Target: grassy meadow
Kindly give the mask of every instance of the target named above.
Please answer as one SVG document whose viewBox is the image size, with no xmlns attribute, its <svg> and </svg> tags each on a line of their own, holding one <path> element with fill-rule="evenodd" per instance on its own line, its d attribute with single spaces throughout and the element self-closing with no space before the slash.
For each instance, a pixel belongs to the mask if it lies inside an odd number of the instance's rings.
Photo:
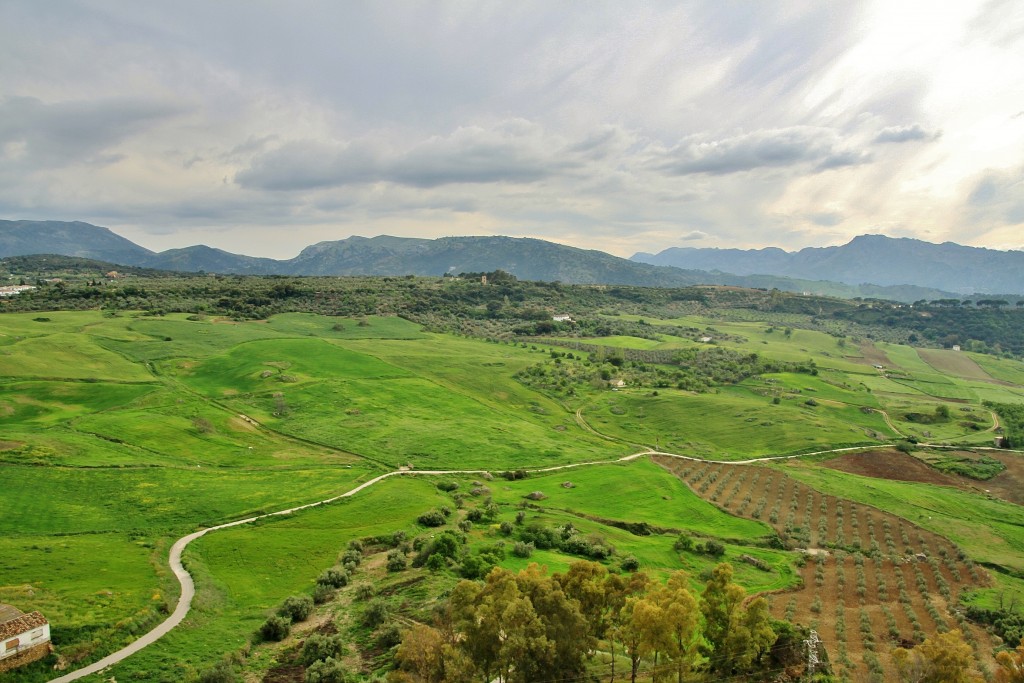
<svg viewBox="0 0 1024 683">
<path fill-rule="evenodd" d="M 647 321 L 653 330 L 691 328 L 724 348 L 786 362 L 814 361 L 817 374 L 770 373 L 700 392 L 582 382 L 570 398 L 535 390 L 515 378 L 516 373 L 554 359 L 543 342 L 501 342 L 430 332 L 405 319 L 376 316 L 345 318 L 293 312 L 249 323 L 202 315 L 154 316 L 87 311 L 0 315 L 0 601 L 49 617 L 59 657 L 86 664 L 130 641 L 174 608 L 178 588 L 165 563 L 172 541 L 197 529 L 334 497 L 378 475 L 403 467 L 415 470 L 485 470 L 493 473 L 397 476 L 334 503 L 209 534 L 190 546 L 184 558 L 198 585 L 193 610 L 181 627 L 104 675 L 85 680 L 188 680 L 226 654 L 246 650 L 253 633 L 284 598 L 311 591 L 320 572 L 335 564 L 349 541 L 403 532 L 409 541 L 438 532 L 416 522 L 419 515 L 445 505 L 451 514 L 443 528 L 450 529 L 490 499 L 497 517 L 470 525 L 464 535 L 470 554 L 506 544 L 501 566 L 522 570 L 532 561 L 559 572 L 578 557 L 553 549 L 537 549 L 529 559 L 507 552 L 515 538 L 501 522 L 566 527 L 615 548 L 605 563 L 615 571 L 627 556 L 658 579 L 685 568 L 697 588 L 717 559 L 672 547 L 679 534 L 722 541 L 738 581 L 750 591 L 779 591 L 799 585 L 798 553 L 780 549 L 772 526 L 735 515 L 702 499 L 680 479 L 646 459 L 614 462 L 645 448 L 724 462 L 896 442 L 900 439 L 986 445 L 993 441 L 993 417 L 981 402 L 1024 400 L 1024 363 L 987 356 L 852 339 L 766 322 L 690 317 Z M 884 509 L 953 541 L 974 560 L 994 568 L 998 585 L 971 598 L 989 605 L 996 590 L 1020 591 L 1024 583 L 1024 514 L 1019 506 L 980 494 L 935 485 L 867 478 L 819 466 L 820 456 L 774 464 L 815 489 Z M 576 340 L 616 349 L 669 350 L 703 346 L 685 335 L 655 334 L 656 340 L 622 335 Z M 414 569 L 408 593 L 426 605 L 456 584 L 458 572 Z M 50 671 L 38 664 L 0 679 L 20 683 L 47 679 Z M 573 466 L 506 480 L 501 472 Z M 361 575 L 376 585 L 387 585 L 378 566 Z M 457 494 L 437 489 L 443 479 L 458 482 Z M 254 652 L 252 661 L 267 664 L 274 655 Z M 350 620 L 338 602 L 334 617 Z"/>
</svg>

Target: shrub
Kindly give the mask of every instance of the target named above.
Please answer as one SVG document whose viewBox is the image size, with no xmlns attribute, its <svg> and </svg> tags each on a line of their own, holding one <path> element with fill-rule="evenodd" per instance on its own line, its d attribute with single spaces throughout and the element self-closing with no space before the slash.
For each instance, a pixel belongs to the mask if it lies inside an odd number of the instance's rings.
<svg viewBox="0 0 1024 683">
<path fill-rule="evenodd" d="M 694 543 L 693 538 L 685 534 L 681 534 L 676 540 L 673 545 L 673 547 L 677 552 L 690 551 L 694 550 Z"/>
<path fill-rule="evenodd" d="M 720 557 L 724 555 L 726 550 L 724 545 L 718 541 L 710 539 L 704 543 L 704 552 L 713 557 Z"/>
<path fill-rule="evenodd" d="M 369 628 L 375 628 L 387 620 L 389 611 L 386 603 L 378 599 L 369 603 L 363 613 L 362 618 L 362 623 Z"/>
<path fill-rule="evenodd" d="M 509 536 L 513 533 L 514 529 L 513 525 L 507 521 L 503 521 L 500 525 L 499 530 L 502 535 Z"/>
<path fill-rule="evenodd" d="M 355 587 L 355 591 L 354 591 L 356 599 L 361 600 L 367 600 L 373 597 L 375 593 L 373 586 L 367 583 L 361 583 Z"/>
<path fill-rule="evenodd" d="M 300 595 L 287 597 L 284 602 L 278 610 L 278 615 L 288 618 L 293 622 L 298 622 L 306 620 L 312 612 L 314 607 L 313 597 L 306 595 Z"/>
<path fill-rule="evenodd" d="M 532 554 L 535 548 L 534 544 L 531 542 L 518 541 L 513 544 L 512 553 L 514 556 L 522 558 L 529 558 Z"/>
<path fill-rule="evenodd" d="M 361 562 L 362 558 L 362 553 L 357 550 L 346 550 L 342 555 L 340 559 L 341 563 L 346 565 L 350 564 L 358 566 Z"/>
<path fill-rule="evenodd" d="M 298 661 L 304 666 L 309 666 L 318 660 L 324 660 L 330 658 L 339 658 L 345 654 L 345 646 L 340 635 L 325 635 L 314 633 L 307 638 L 303 644 Z"/>
<path fill-rule="evenodd" d="M 312 593 L 312 597 L 315 604 L 323 604 L 331 600 L 335 592 L 331 586 L 319 583 L 314 586 Z"/>
<path fill-rule="evenodd" d="M 329 568 L 320 574 L 317 580 L 318 584 L 335 588 L 343 587 L 348 585 L 350 577 L 347 571 L 336 568 Z"/>
<path fill-rule="evenodd" d="M 397 572 L 405 570 L 407 567 L 407 557 L 405 553 L 398 549 L 395 549 L 388 552 L 386 567 L 389 572 Z"/>
<path fill-rule="evenodd" d="M 229 662 L 223 661 L 200 673 L 198 679 L 198 683 L 235 683 L 240 680 L 232 665 Z"/>
<path fill-rule="evenodd" d="M 459 483 L 455 481 L 445 481 L 437 483 L 437 488 L 443 491 L 450 492 L 457 490 L 459 487 Z"/>
<path fill-rule="evenodd" d="M 447 568 L 448 564 L 446 559 L 443 555 L 437 554 L 431 554 L 424 565 L 429 571 L 440 571 Z"/>
<path fill-rule="evenodd" d="M 624 558 L 620 565 L 623 570 L 630 572 L 634 572 L 638 570 L 640 566 L 639 560 L 635 557 L 631 555 Z"/>
<path fill-rule="evenodd" d="M 438 527 L 445 524 L 446 518 L 442 511 L 434 510 L 422 514 L 417 518 L 417 522 L 423 526 L 432 527 Z"/>
<path fill-rule="evenodd" d="M 290 622 L 282 616 L 275 615 L 268 618 L 261 626 L 258 631 L 259 636 L 265 641 L 278 642 L 284 639 L 290 633 Z"/>
<path fill-rule="evenodd" d="M 311 666 L 306 669 L 306 683 L 347 683 L 354 682 L 356 679 L 344 666 L 341 662 L 332 657 L 314 662 Z"/>
</svg>

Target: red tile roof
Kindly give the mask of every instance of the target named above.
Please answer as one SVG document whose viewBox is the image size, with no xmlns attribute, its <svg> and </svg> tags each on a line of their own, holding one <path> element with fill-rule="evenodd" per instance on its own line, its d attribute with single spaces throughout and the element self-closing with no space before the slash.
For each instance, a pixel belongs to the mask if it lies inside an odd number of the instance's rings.
<svg viewBox="0 0 1024 683">
<path fill-rule="evenodd" d="M 15 618 L 0 624 L 0 641 L 26 633 L 34 629 L 48 624 L 48 622 L 38 610 Z"/>
</svg>

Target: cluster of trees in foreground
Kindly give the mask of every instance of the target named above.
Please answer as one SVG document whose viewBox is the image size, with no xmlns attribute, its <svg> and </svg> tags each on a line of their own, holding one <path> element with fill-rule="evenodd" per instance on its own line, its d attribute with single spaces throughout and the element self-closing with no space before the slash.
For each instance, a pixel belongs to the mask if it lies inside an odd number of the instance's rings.
<svg viewBox="0 0 1024 683">
<path fill-rule="evenodd" d="M 416 624 L 405 633 L 396 655 L 397 670 L 391 678 L 404 683 L 453 683 L 499 679 L 508 683 L 583 679 L 589 668 L 604 667 L 600 677 L 621 675 L 635 682 L 640 675 L 678 681 L 741 675 L 759 678 L 785 671 L 802 672 L 804 634 L 792 625 L 771 618 L 764 597 L 748 601 L 745 590 L 733 581 L 732 566 L 719 563 L 700 594 L 693 593 L 686 572 L 676 572 L 662 585 L 643 573 L 617 574 L 592 561 L 578 561 L 565 572 L 548 575 L 534 564 L 517 573 L 499 567 L 492 570 L 483 582 L 461 581 L 435 613 L 433 625 Z M 616 656 L 628 662 L 628 671 L 616 671 Z M 598 651 L 609 655 L 607 664 L 594 665 Z"/>
</svg>

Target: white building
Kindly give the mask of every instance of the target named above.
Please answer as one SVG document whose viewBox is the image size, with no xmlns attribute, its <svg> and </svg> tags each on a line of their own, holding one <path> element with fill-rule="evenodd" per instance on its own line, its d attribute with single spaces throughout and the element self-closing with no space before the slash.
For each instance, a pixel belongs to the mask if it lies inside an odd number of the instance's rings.
<svg viewBox="0 0 1024 683">
<path fill-rule="evenodd" d="M 26 614 L 9 605 L 0 604 L 0 672 L 7 671 L 42 658 L 49 654 L 51 650 L 49 622 L 37 611 Z"/>
</svg>

